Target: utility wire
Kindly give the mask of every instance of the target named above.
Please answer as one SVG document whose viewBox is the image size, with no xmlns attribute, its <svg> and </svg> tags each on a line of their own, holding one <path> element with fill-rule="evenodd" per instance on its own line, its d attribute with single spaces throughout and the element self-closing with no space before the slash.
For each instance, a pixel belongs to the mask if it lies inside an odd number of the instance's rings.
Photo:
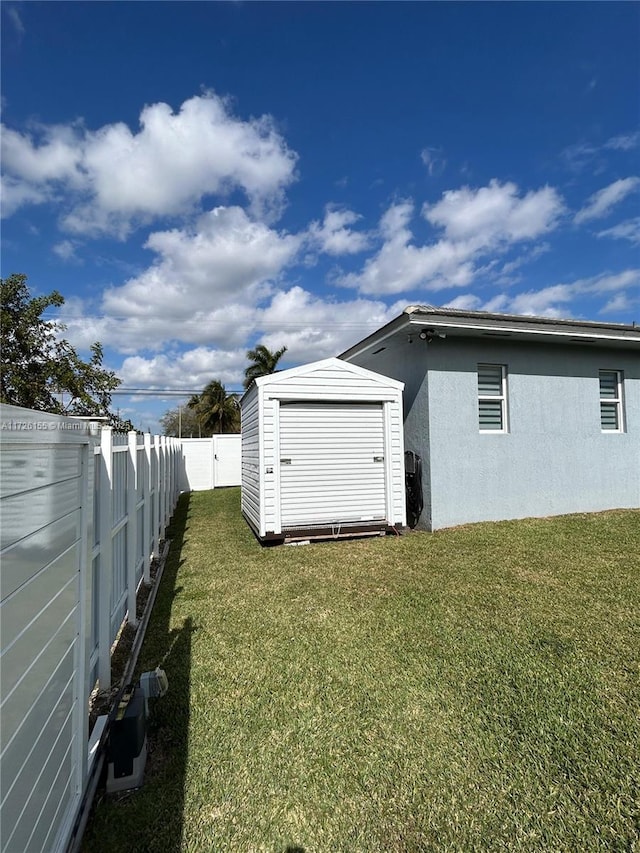
<svg viewBox="0 0 640 853">
<path fill-rule="evenodd" d="M 141 396 L 145 395 L 156 396 L 179 396 L 201 395 L 203 388 L 187 390 L 183 389 L 165 389 L 143 388 L 122 388 L 120 387 L 110 392 L 113 395 L 119 394 L 124 395 Z M 244 389 L 225 389 L 231 394 L 240 394 L 244 393 Z"/>
</svg>

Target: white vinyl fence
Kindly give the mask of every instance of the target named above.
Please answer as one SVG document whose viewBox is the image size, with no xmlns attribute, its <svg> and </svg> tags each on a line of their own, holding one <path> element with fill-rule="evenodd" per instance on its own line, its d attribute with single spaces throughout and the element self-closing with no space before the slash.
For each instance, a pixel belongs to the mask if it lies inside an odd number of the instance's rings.
<svg viewBox="0 0 640 853">
<path fill-rule="evenodd" d="M 181 444 L 176 439 L 132 433 L 123 435 L 84 421 L 0 405 L 1 478 L 0 505 L 2 569 L 0 575 L 0 851 L 65 851 L 88 778 L 88 697 L 98 678 L 103 688 L 111 686 L 110 649 L 125 618 L 136 625 L 136 592 L 142 581 L 149 581 L 150 559 L 155 556 L 178 497 L 182 466 Z"/>
</svg>

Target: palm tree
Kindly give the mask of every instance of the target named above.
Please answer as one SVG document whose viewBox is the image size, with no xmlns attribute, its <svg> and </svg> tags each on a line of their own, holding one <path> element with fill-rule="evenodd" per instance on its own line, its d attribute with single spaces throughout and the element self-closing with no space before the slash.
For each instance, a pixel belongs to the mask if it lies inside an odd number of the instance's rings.
<svg viewBox="0 0 640 853">
<path fill-rule="evenodd" d="M 201 394 L 192 396 L 187 406 L 195 411 L 197 418 L 203 429 L 217 434 L 226 433 L 238 433 L 240 429 L 240 413 L 237 399 L 234 394 L 227 394 L 225 387 L 219 380 L 213 380 L 206 385 Z"/>
<path fill-rule="evenodd" d="M 270 351 L 266 346 L 259 344 L 254 349 L 247 351 L 247 357 L 251 363 L 245 371 L 244 389 L 248 389 L 252 383 L 256 378 L 274 373 L 278 362 L 282 356 L 287 350 L 286 346 L 274 352 Z"/>
</svg>

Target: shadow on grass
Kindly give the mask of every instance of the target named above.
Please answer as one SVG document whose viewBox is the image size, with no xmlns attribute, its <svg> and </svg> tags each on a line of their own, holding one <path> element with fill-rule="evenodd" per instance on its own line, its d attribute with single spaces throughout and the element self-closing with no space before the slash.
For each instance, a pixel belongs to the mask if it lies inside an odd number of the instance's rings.
<svg viewBox="0 0 640 853">
<path fill-rule="evenodd" d="M 82 844 L 82 853 L 125 853 L 173 853 L 181 849 L 183 833 L 184 790 L 187 764 L 190 703 L 191 636 L 196 629 L 190 616 L 184 619 L 180 627 L 171 627 L 173 602 L 180 589 L 177 582 L 187 525 L 190 497 L 188 493 L 181 496 L 166 534 L 170 547 L 154 606 L 136 670 L 135 679 L 143 672 L 161 666 L 167 674 L 169 688 L 166 696 L 149 701 L 149 718 L 147 722 L 148 754 L 143 787 L 138 790 L 110 796 L 100 789 Z"/>
</svg>

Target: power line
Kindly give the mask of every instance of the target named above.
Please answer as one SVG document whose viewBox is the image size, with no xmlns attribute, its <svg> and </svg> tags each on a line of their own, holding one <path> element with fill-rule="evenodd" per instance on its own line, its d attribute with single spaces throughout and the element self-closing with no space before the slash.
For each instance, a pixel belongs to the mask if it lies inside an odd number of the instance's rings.
<svg viewBox="0 0 640 853">
<path fill-rule="evenodd" d="M 257 321 L 252 329 L 256 330 L 283 329 L 300 331 L 310 328 L 323 330 L 368 328 L 372 325 L 372 321 L 353 321 L 339 322 L 310 319 L 306 322 L 290 322 L 277 320 L 271 321 Z M 51 315 L 47 316 L 45 312 L 42 317 L 46 320 L 54 320 L 63 323 L 67 323 L 77 320 L 83 320 L 100 321 L 104 320 L 123 321 L 145 320 L 149 322 L 147 318 L 140 317 L 136 315 L 91 315 L 71 316 Z M 180 325 L 186 325 L 195 326 L 199 325 L 229 327 L 229 320 L 211 320 L 207 318 L 185 318 L 176 322 Z M 335 308 L 343 307 L 336 304 Z"/>
<path fill-rule="evenodd" d="M 120 387 L 110 392 L 113 395 L 121 395 L 144 396 L 182 396 L 201 395 L 203 388 L 186 390 L 184 389 L 165 389 L 143 388 L 124 388 Z M 227 389 L 230 394 L 240 394 L 244 393 L 244 389 Z"/>
</svg>

